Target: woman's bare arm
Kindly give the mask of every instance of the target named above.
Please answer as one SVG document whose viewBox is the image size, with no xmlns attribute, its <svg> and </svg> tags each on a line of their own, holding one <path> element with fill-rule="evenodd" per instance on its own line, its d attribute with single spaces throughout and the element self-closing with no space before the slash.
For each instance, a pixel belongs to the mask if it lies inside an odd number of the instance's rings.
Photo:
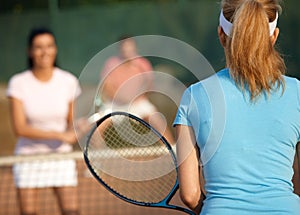
<svg viewBox="0 0 300 215">
<path fill-rule="evenodd" d="M 76 142 L 76 135 L 74 131 L 61 132 L 49 131 L 44 131 L 40 129 L 35 128 L 29 125 L 27 121 L 24 109 L 23 104 L 20 100 L 11 97 L 9 101 L 10 101 L 11 115 L 13 128 L 16 135 L 19 136 L 35 139 L 53 139 L 65 142 L 72 143 Z"/>
<path fill-rule="evenodd" d="M 177 142 L 177 149 L 179 178 L 180 196 L 183 202 L 192 210 L 199 215 L 202 205 L 201 190 L 200 181 L 199 154 L 194 135 L 192 128 L 188 126 L 178 125 L 176 126 Z"/>
<path fill-rule="evenodd" d="M 294 172 L 293 181 L 292 179 L 294 186 L 294 192 L 300 196 L 300 175 L 299 164 L 300 148 L 300 141 L 297 145 L 295 157 L 294 161 L 293 170 L 294 168 Z"/>
</svg>

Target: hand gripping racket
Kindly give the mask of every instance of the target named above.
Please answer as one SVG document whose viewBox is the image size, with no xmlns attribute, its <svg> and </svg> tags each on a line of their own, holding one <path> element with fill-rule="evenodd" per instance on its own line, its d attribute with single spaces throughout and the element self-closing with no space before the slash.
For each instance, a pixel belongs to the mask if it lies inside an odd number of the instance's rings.
<svg viewBox="0 0 300 215">
<path fill-rule="evenodd" d="M 177 176 L 177 163 L 175 154 L 171 146 L 162 135 L 147 123 L 141 119 L 128 113 L 120 112 L 114 112 L 99 119 L 89 135 L 84 151 L 84 158 L 87 166 L 92 174 L 103 186 L 117 197 L 130 203 L 142 206 L 157 207 L 167 208 L 181 211 L 190 214 L 195 214 L 191 211 L 182 207 L 168 204 L 178 189 L 179 186 Z"/>
</svg>

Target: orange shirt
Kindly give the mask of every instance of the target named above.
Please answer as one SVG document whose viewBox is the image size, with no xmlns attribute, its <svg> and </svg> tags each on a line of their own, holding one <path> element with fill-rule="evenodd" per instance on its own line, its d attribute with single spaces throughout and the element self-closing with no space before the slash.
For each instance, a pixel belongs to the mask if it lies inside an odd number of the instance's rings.
<svg viewBox="0 0 300 215">
<path fill-rule="evenodd" d="M 152 82 L 152 67 L 149 61 L 143 57 L 139 57 L 126 61 L 123 60 L 117 57 L 112 57 L 107 61 L 103 70 L 101 74 L 102 86 L 102 93 L 104 101 L 107 100 L 113 101 L 121 104 L 128 103 L 137 98 L 141 96 L 151 88 Z"/>
</svg>

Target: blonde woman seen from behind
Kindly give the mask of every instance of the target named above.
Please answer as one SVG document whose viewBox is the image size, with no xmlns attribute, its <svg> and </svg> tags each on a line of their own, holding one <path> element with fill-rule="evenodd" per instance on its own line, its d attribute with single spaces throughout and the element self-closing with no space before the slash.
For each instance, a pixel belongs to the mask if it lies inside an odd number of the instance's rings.
<svg viewBox="0 0 300 215">
<path fill-rule="evenodd" d="M 277 0 L 222 0 L 219 21 L 218 33 L 226 58 L 226 68 L 205 80 L 192 85 L 184 92 L 174 123 L 177 136 L 177 151 L 179 167 L 179 173 L 180 195 L 184 203 L 198 214 L 205 215 L 263 215 L 267 214 L 294 215 L 299 214 L 300 208 L 300 198 L 295 193 L 292 181 L 294 170 L 298 173 L 298 159 L 296 153 L 296 147 L 300 140 L 300 83 L 297 79 L 285 76 L 285 63 L 274 47 L 279 34 L 277 23 L 281 8 Z M 215 134 L 213 130 L 214 125 L 212 104 L 220 104 L 219 98 L 211 95 L 205 88 L 215 78 L 221 87 L 224 101 L 224 130 L 218 145 L 214 141 L 219 138 L 207 138 Z M 201 168 L 204 176 L 206 196 L 205 200 L 201 199 L 200 176 Z M 206 154 L 211 146 L 216 146 L 210 156 Z M 294 177 L 294 183 L 299 183 L 299 177 Z"/>
</svg>

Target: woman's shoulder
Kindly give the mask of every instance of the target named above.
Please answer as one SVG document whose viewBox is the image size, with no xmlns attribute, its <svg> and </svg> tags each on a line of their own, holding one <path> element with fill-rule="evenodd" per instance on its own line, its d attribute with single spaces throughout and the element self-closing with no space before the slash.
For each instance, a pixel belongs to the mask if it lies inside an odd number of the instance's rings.
<svg viewBox="0 0 300 215">
<path fill-rule="evenodd" d="M 75 75 L 68 71 L 57 67 L 55 69 L 56 76 L 64 80 L 77 81 L 77 77 Z"/>
<path fill-rule="evenodd" d="M 294 83 L 299 84 L 300 83 L 299 79 L 298 79 L 295 77 L 288 76 L 284 75 L 283 77 L 284 77 L 285 82 L 289 83 L 287 84 Z"/>
<path fill-rule="evenodd" d="M 32 74 L 30 70 L 26 70 L 15 74 L 10 78 L 9 82 L 20 82 L 29 81 L 30 78 L 32 78 Z"/>
<path fill-rule="evenodd" d="M 189 88 L 192 89 L 201 89 L 205 88 L 209 86 L 213 87 L 214 86 L 219 85 L 225 80 L 230 81 L 231 83 L 230 73 L 229 75 L 229 70 L 226 68 L 219 71 L 214 74 L 213 74 L 206 78 L 190 85 Z"/>
<path fill-rule="evenodd" d="M 285 86 L 285 94 L 290 95 L 295 95 L 295 92 L 297 92 L 297 95 L 299 103 L 300 103 L 300 83 L 299 79 L 298 79 L 294 77 L 284 76 Z"/>
<path fill-rule="evenodd" d="M 33 82 L 34 79 L 32 74 L 30 70 L 25 70 L 25 71 L 14 74 L 9 80 L 7 89 L 6 94 L 9 97 L 15 97 L 20 99 L 24 98 L 22 96 L 25 89 L 28 89 L 28 85 L 29 87 Z"/>
<path fill-rule="evenodd" d="M 293 91 L 295 88 L 299 90 L 300 86 L 300 82 L 298 78 L 297 80 L 297 78 L 288 76 L 284 76 L 284 80 L 286 89 L 290 89 L 290 87 Z"/>
</svg>

